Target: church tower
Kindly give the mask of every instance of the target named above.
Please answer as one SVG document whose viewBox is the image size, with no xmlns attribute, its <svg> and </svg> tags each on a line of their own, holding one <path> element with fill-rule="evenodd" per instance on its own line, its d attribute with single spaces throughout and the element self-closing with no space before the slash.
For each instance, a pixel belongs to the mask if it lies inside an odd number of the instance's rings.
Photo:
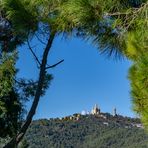
<svg viewBox="0 0 148 148">
<path fill-rule="evenodd" d="M 116 108 L 113 108 L 113 116 L 117 116 L 117 112 Z"/>
<path fill-rule="evenodd" d="M 91 112 L 94 116 L 95 115 L 100 114 L 101 111 L 97 104 L 96 103 Z"/>
</svg>

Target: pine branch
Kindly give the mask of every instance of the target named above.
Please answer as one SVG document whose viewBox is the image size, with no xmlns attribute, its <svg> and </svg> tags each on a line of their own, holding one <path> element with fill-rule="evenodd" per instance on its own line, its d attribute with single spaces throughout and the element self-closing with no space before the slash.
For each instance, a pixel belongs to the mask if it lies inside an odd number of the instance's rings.
<svg viewBox="0 0 148 148">
<path fill-rule="evenodd" d="M 55 67 L 65 61 L 64 60 L 64 59 L 60 61 L 55 64 L 54 64 L 50 66 L 46 67 L 46 69 L 54 68 Z"/>
<path fill-rule="evenodd" d="M 30 45 L 29 41 L 27 39 L 27 42 L 29 49 L 37 62 L 39 65 L 40 67 L 41 65 L 41 64 L 38 58 L 33 50 Z"/>
</svg>

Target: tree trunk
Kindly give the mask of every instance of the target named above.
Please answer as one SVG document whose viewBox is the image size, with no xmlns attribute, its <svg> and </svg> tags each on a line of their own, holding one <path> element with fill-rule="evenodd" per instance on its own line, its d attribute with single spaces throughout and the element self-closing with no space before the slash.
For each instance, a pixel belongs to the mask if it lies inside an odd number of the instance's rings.
<svg viewBox="0 0 148 148">
<path fill-rule="evenodd" d="M 31 107 L 26 119 L 25 123 L 24 123 L 16 137 L 12 139 L 9 143 L 4 146 L 3 148 L 15 148 L 22 139 L 24 136 L 28 128 L 31 123 L 33 116 L 35 115 L 36 109 L 38 105 L 42 91 L 44 80 L 46 72 L 46 66 L 47 62 L 48 54 L 51 48 L 53 40 L 54 40 L 55 34 L 54 32 L 51 32 L 50 36 L 45 49 L 43 55 L 42 61 L 40 69 L 39 76 L 38 84 L 36 92 L 34 99 L 34 100 Z"/>
</svg>

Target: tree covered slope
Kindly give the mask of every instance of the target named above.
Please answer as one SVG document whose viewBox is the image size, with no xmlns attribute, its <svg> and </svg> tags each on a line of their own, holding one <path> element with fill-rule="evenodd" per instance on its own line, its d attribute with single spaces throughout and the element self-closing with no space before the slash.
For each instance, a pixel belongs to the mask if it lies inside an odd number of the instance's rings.
<svg viewBox="0 0 148 148">
<path fill-rule="evenodd" d="M 115 117 L 107 113 L 105 113 L 101 115 L 103 116 L 97 115 L 92 115 L 80 116 L 78 120 L 74 119 L 71 119 L 70 117 L 63 119 L 44 119 L 33 121 L 31 126 L 27 132 L 25 139 L 26 139 L 28 144 L 29 144 L 29 148 L 148 148 L 148 137 L 141 126 L 139 119 L 127 118 L 129 117 L 115 116 Z"/>
</svg>

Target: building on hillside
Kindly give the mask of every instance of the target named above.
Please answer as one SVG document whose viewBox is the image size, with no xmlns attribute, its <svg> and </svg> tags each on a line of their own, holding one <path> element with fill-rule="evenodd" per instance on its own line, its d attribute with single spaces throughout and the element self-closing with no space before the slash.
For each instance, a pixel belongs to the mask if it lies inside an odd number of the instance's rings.
<svg viewBox="0 0 148 148">
<path fill-rule="evenodd" d="M 97 104 L 96 103 L 91 112 L 91 114 L 96 115 L 100 114 L 101 112 L 101 111 Z"/>
<path fill-rule="evenodd" d="M 87 111 L 85 110 L 84 109 L 81 113 L 81 115 L 87 115 Z"/>
<path fill-rule="evenodd" d="M 113 116 L 117 116 L 117 112 L 116 108 L 113 108 Z"/>
</svg>

